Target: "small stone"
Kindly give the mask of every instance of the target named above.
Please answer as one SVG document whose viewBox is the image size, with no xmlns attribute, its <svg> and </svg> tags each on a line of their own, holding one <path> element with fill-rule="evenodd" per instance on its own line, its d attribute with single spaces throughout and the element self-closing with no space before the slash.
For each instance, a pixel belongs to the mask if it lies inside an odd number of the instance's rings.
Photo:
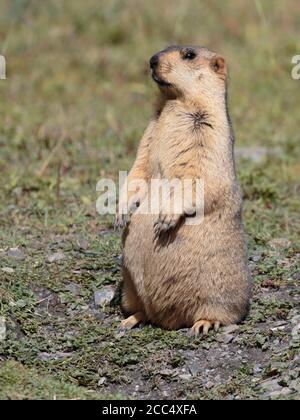
<svg viewBox="0 0 300 420">
<path fill-rule="evenodd" d="M 291 245 L 291 241 L 286 238 L 275 238 L 269 241 L 269 245 L 274 249 L 276 249 L 276 250 L 289 248 Z"/>
<path fill-rule="evenodd" d="M 251 256 L 250 254 L 249 260 L 256 263 L 260 261 L 262 257 L 262 251 L 260 250 L 255 250 Z"/>
<path fill-rule="evenodd" d="M 101 290 L 95 291 L 94 296 L 94 300 L 95 306 L 103 307 L 104 306 L 108 305 L 113 300 L 115 293 L 115 291 L 113 287 L 111 286 L 104 286 Z"/>
<path fill-rule="evenodd" d="M 97 385 L 100 386 L 102 386 L 106 381 L 106 377 L 101 377 L 98 381 Z"/>
<path fill-rule="evenodd" d="M 60 352 L 52 353 L 42 352 L 37 355 L 37 356 L 39 359 L 44 361 L 51 360 L 56 360 L 63 359 L 67 358 L 72 357 L 73 354 L 71 353 Z"/>
<path fill-rule="evenodd" d="M 271 392 L 266 395 L 267 396 L 271 398 L 276 398 L 286 396 L 291 394 L 292 392 L 293 391 L 288 388 L 284 388 L 281 390 Z"/>
<path fill-rule="evenodd" d="M 0 342 L 5 340 L 6 338 L 6 322 L 4 318 L 5 317 L 0 317 Z"/>
<path fill-rule="evenodd" d="M 12 190 L 12 194 L 18 197 L 22 197 L 21 196 L 23 192 L 23 191 L 22 187 L 17 187 Z"/>
<path fill-rule="evenodd" d="M 160 371 L 159 370 L 159 374 L 163 376 L 173 376 L 174 372 L 173 370 L 169 369 L 164 369 Z"/>
<path fill-rule="evenodd" d="M 254 374 L 258 374 L 262 372 L 262 365 L 258 364 L 253 367 L 253 372 Z"/>
<path fill-rule="evenodd" d="M 10 274 L 14 273 L 14 269 L 9 267 L 3 267 L 1 270 L 6 273 Z"/>
<path fill-rule="evenodd" d="M 214 387 L 214 383 L 212 381 L 208 381 L 204 384 L 204 388 L 209 389 L 213 388 Z"/>
<path fill-rule="evenodd" d="M 235 324 L 234 324 L 227 326 L 223 328 L 223 332 L 226 334 L 230 334 L 238 330 L 239 328 L 239 326 Z"/>
<path fill-rule="evenodd" d="M 293 340 L 299 340 L 300 338 L 300 322 L 299 324 L 295 326 L 292 330 L 292 336 Z"/>
<path fill-rule="evenodd" d="M 188 368 L 190 372 L 192 375 L 193 376 L 197 376 L 197 375 L 201 369 L 201 367 L 199 361 L 196 361 L 188 364 Z"/>
<path fill-rule="evenodd" d="M 230 334 L 219 334 L 216 338 L 217 341 L 221 343 L 228 344 L 234 339 L 234 335 Z"/>
<path fill-rule="evenodd" d="M 270 156 L 279 156 L 282 150 L 278 147 L 269 148 L 256 146 L 244 146 L 242 147 L 237 147 L 236 150 L 236 155 L 238 159 L 245 159 L 251 161 L 255 163 L 260 163 L 264 161 Z"/>
<path fill-rule="evenodd" d="M 57 252 L 57 253 L 52 254 L 47 257 L 46 261 L 50 263 L 57 262 L 62 260 L 65 259 L 65 255 L 62 253 L 61 252 Z"/>
<path fill-rule="evenodd" d="M 83 240 L 78 243 L 80 249 L 83 250 L 87 250 L 89 248 L 90 244 L 87 240 Z"/>
<path fill-rule="evenodd" d="M 7 251 L 7 256 L 13 258 L 17 260 L 24 260 L 25 258 L 25 257 L 23 253 L 20 249 L 16 247 L 17 248 L 10 248 L 8 252 Z"/>
<path fill-rule="evenodd" d="M 179 375 L 179 378 L 183 380 L 184 381 L 188 381 L 192 379 L 192 375 L 190 374 L 181 374 L 183 375 Z"/>
<path fill-rule="evenodd" d="M 230 334 L 224 334 L 223 337 L 223 341 L 225 344 L 229 344 L 234 338 L 234 336 Z"/>
<path fill-rule="evenodd" d="M 282 396 L 289 395 L 292 393 L 292 390 L 288 388 L 283 388 L 283 391 L 282 389 L 281 394 Z"/>
<path fill-rule="evenodd" d="M 292 274 L 292 279 L 295 280 L 300 281 L 300 272 L 298 271 Z"/>
<path fill-rule="evenodd" d="M 296 324 L 300 323 L 300 315 L 298 315 L 294 316 L 291 320 L 292 324 Z"/>
<path fill-rule="evenodd" d="M 300 392 L 300 378 L 298 379 L 296 379 L 290 382 L 289 384 L 289 388 L 298 392 Z"/>
<path fill-rule="evenodd" d="M 125 336 L 125 334 L 126 334 L 124 330 L 120 330 L 115 334 L 115 338 L 118 339 L 119 339 Z"/>
<path fill-rule="evenodd" d="M 263 390 L 267 392 L 271 392 L 280 391 L 282 390 L 282 387 L 281 387 L 276 379 L 272 379 L 274 380 L 270 380 L 266 381 L 260 385 L 260 388 Z"/>
<path fill-rule="evenodd" d="M 66 289 L 72 294 L 75 296 L 79 296 L 81 293 L 81 287 L 77 284 L 72 282 L 66 285 Z"/>
<path fill-rule="evenodd" d="M 6 207 L 6 208 L 8 212 L 12 212 L 17 209 L 17 206 L 12 204 L 11 204 Z"/>
</svg>

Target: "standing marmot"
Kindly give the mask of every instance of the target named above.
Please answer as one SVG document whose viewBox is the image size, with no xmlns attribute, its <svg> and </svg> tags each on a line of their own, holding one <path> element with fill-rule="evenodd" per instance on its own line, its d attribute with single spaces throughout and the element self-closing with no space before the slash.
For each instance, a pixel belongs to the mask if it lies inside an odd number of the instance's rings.
<svg viewBox="0 0 300 420">
<path fill-rule="evenodd" d="M 159 214 L 140 214 L 145 194 L 137 188 L 135 192 L 129 192 L 121 196 L 115 224 L 125 227 L 123 238 L 123 308 L 130 316 L 121 323 L 123 327 L 130 328 L 141 322 L 147 321 L 167 329 L 177 329 L 183 327 L 192 327 L 192 331 L 196 336 L 201 329 L 205 335 L 212 326 L 217 330 L 220 326 L 241 321 L 247 312 L 251 288 L 251 284 L 247 266 L 247 252 L 241 217 L 242 199 L 236 177 L 233 150 L 234 140 L 227 108 L 226 91 L 227 69 L 223 58 L 205 48 L 191 46 L 172 46 L 153 56 L 150 61 L 153 78 L 160 88 L 161 100 L 155 117 L 150 123 L 141 141 L 135 162 L 128 176 L 128 181 L 142 179 L 150 185 L 151 179 L 202 179 L 204 183 L 204 219 L 199 225 L 189 225 L 184 222 L 190 213 L 188 208 L 183 208 L 181 215 L 165 207 L 162 201 Z M 130 219 L 120 214 L 125 207 L 129 209 Z"/>
</svg>

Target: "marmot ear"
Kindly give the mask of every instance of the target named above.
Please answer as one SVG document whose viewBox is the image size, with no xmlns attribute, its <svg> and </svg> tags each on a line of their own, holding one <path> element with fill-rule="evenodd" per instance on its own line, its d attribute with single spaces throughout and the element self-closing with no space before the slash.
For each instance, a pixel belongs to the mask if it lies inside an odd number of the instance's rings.
<svg viewBox="0 0 300 420">
<path fill-rule="evenodd" d="M 227 68 L 225 60 L 222 56 L 218 55 L 211 59 L 211 68 L 218 74 L 222 75 L 226 77 L 227 75 Z"/>
</svg>

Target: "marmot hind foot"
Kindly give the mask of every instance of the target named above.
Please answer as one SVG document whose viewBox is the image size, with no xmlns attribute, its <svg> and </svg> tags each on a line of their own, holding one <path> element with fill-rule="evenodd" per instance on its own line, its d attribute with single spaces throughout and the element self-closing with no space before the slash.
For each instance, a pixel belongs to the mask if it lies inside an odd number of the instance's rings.
<svg viewBox="0 0 300 420">
<path fill-rule="evenodd" d="M 213 328 L 214 328 L 215 331 L 218 331 L 221 325 L 222 324 L 218 321 L 198 320 L 193 326 L 190 331 L 191 335 L 195 336 L 199 336 L 199 335 L 202 329 L 202 331 L 203 335 L 207 335 L 210 329 Z"/>
<path fill-rule="evenodd" d="M 136 313 L 123 320 L 121 323 L 121 329 L 131 329 L 135 327 L 139 324 L 146 321 L 146 319 L 145 315 L 141 310 L 140 312 L 136 312 Z"/>
</svg>

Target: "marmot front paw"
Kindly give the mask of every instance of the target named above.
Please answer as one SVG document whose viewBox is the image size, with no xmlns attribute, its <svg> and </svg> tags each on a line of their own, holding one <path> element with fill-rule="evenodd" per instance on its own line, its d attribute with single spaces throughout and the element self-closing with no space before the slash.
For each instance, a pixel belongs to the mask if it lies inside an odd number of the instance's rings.
<svg viewBox="0 0 300 420">
<path fill-rule="evenodd" d="M 178 214 L 167 213 L 163 213 L 161 212 L 158 216 L 158 217 L 154 224 L 154 229 L 156 236 L 158 236 L 163 233 L 166 232 L 171 229 L 175 228 L 181 218 L 182 215 Z"/>
<path fill-rule="evenodd" d="M 140 204 L 140 200 L 135 198 L 130 201 L 128 205 L 126 204 L 121 204 L 118 209 L 115 216 L 114 227 L 114 229 L 122 229 L 126 227 L 129 224 L 131 216 L 136 210 L 139 206 Z"/>
<path fill-rule="evenodd" d="M 124 214 L 118 213 L 115 215 L 114 226 L 114 230 L 121 229 L 125 228 L 128 224 L 130 220 L 130 216 L 129 214 Z"/>
</svg>

